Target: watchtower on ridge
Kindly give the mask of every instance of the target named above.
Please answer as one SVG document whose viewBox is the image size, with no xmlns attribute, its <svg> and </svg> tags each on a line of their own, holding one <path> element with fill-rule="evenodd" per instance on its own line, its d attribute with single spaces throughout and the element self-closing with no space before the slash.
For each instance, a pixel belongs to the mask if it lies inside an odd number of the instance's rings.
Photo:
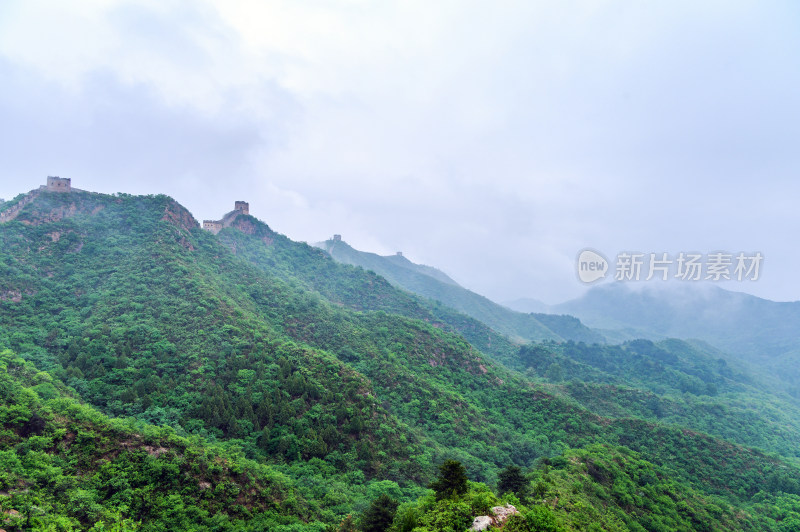
<svg viewBox="0 0 800 532">
<path fill-rule="evenodd" d="M 71 192 L 71 178 L 61 178 L 57 176 L 48 176 L 47 179 L 46 190 L 56 192 Z"/>
</svg>

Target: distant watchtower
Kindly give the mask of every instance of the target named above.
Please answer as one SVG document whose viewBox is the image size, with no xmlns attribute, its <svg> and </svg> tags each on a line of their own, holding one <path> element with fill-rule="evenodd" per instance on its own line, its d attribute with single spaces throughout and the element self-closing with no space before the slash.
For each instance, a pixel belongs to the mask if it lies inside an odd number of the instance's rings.
<svg viewBox="0 0 800 532">
<path fill-rule="evenodd" d="M 203 220 L 203 229 L 211 232 L 216 235 L 220 232 L 223 226 L 221 221 L 207 220 Z"/>
<path fill-rule="evenodd" d="M 57 176 L 47 176 L 47 183 L 46 188 L 48 191 L 59 192 L 71 192 L 71 178 L 61 178 Z"/>
<path fill-rule="evenodd" d="M 336 242 L 340 242 L 341 240 L 341 235 L 339 234 L 334 234 L 333 237 L 333 241 Z"/>
<path fill-rule="evenodd" d="M 224 228 L 232 226 L 231 225 L 240 214 L 249 215 L 249 204 L 244 201 L 235 201 L 234 210 L 225 214 L 221 220 L 203 220 L 203 229 L 204 229 L 216 235 Z"/>
<path fill-rule="evenodd" d="M 396 256 L 401 257 L 403 257 L 403 252 L 401 251 L 397 251 L 396 254 Z"/>
</svg>

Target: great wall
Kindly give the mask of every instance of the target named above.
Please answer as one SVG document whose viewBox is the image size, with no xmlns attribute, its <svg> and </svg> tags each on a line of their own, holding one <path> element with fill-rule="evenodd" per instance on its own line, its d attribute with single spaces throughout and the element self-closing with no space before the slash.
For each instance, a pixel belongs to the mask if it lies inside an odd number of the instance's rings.
<svg viewBox="0 0 800 532">
<path fill-rule="evenodd" d="M 42 191 L 59 193 L 82 192 L 80 189 L 72 189 L 71 178 L 63 178 L 56 176 L 48 176 L 45 185 L 42 185 L 37 189 L 32 190 L 7 209 L 0 213 L 0 223 L 8 222 L 15 219 L 24 208 L 27 205 L 36 199 Z M 244 201 L 235 201 L 234 210 L 224 215 L 221 220 L 203 220 L 202 228 L 216 235 L 222 229 L 231 225 L 240 214 L 249 215 L 249 203 Z"/>
<path fill-rule="evenodd" d="M 230 226 L 239 215 L 249 215 L 249 204 L 244 201 L 235 201 L 234 210 L 224 215 L 221 220 L 204 220 L 202 225 L 203 229 L 208 231 L 216 235 L 224 228 Z"/>
<path fill-rule="evenodd" d="M 0 223 L 8 222 L 16 218 L 23 208 L 34 200 L 38 196 L 41 191 L 64 193 L 68 193 L 72 191 L 71 182 L 71 178 L 63 178 L 56 176 L 48 176 L 45 185 L 41 185 L 38 189 L 33 190 L 27 194 L 16 203 L 1 213 L 0 214 Z"/>
</svg>

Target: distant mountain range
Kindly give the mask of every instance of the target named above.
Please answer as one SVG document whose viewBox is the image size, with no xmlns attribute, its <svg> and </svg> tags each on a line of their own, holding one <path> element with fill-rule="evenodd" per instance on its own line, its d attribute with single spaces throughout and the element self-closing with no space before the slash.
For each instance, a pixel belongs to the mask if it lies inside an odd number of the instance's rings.
<svg viewBox="0 0 800 532">
<path fill-rule="evenodd" d="M 545 340 L 571 340 L 589 343 L 606 341 L 603 336 L 585 326 L 573 316 L 538 313 L 521 313 L 508 308 L 461 286 L 444 273 L 433 267 L 415 264 L 401 255 L 382 256 L 372 253 L 356 250 L 344 241 L 331 239 L 315 245 L 325 250 L 338 262 L 357 266 L 376 272 L 393 284 L 408 291 L 442 303 L 484 323 L 496 331 L 521 343 Z"/>
<path fill-rule="evenodd" d="M 730 353 L 750 357 L 755 355 L 776 356 L 800 348 L 800 302 L 775 302 L 739 292 L 728 291 L 719 287 L 706 285 L 694 286 L 678 285 L 667 288 L 640 286 L 633 287 L 622 283 L 613 283 L 592 288 L 582 297 L 551 307 L 550 311 L 567 313 L 577 316 L 589 326 L 605 330 L 623 331 L 633 336 L 659 339 L 669 337 L 702 339 Z"/>
<path fill-rule="evenodd" d="M 709 285 L 677 285 L 665 287 L 611 283 L 594 287 L 581 297 L 558 305 L 548 306 L 529 300 L 518 300 L 508 304 L 518 310 L 563 313 L 576 316 L 585 324 L 600 331 L 610 341 L 623 341 L 638 338 L 657 340 L 668 338 L 700 339 L 727 353 L 769 369 L 785 381 L 800 382 L 800 302 L 777 302 Z"/>
<path fill-rule="evenodd" d="M 569 340 L 591 343 L 619 343 L 641 338 L 657 341 L 672 338 L 701 340 L 724 352 L 756 365 L 769 374 L 780 379 L 796 395 L 800 393 L 800 386 L 794 385 L 800 378 L 800 302 L 776 302 L 710 285 L 671 285 L 667 287 L 613 283 L 593 287 L 582 297 L 555 305 L 548 305 L 536 299 L 520 299 L 501 305 L 461 286 L 443 272 L 433 267 L 416 264 L 399 254 L 384 256 L 357 250 L 341 240 L 332 239 L 317 244 L 339 262 L 358 266 L 376 272 L 396 286 L 456 309 L 516 341 Z"/>
<path fill-rule="evenodd" d="M 550 311 L 552 306 L 537 299 L 531 298 L 520 298 L 502 303 L 509 308 L 516 311 L 526 313 L 546 313 Z"/>
</svg>

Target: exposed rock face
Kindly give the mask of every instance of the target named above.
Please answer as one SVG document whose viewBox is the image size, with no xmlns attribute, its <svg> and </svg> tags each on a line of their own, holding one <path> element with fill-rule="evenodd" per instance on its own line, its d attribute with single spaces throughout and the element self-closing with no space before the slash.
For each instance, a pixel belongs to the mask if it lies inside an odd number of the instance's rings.
<svg viewBox="0 0 800 532">
<path fill-rule="evenodd" d="M 513 505 L 508 504 L 504 506 L 498 506 L 491 508 L 492 516 L 479 516 L 474 519 L 472 526 L 469 530 L 473 531 L 483 531 L 489 529 L 489 527 L 501 527 L 511 516 L 519 513 Z"/>
<path fill-rule="evenodd" d="M 194 218 L 191 213 L 175 201 L 173 199 L 166 207 L 162 220 L 167 221 L 184 230 L 189 231 L 200 226 L 198 222 Z"/>
<path fill-rule="evenodd" d="M 22 292 L 17 290 L 9 290 L 0 292 L 0 301 L 11 301 L 17 303 L 22 301 Z"/>
<path fill-rule="evenodd" d="M 29 193 L 24 197 L 15 205 L 12 206 L 0 214 L 0 224 L 15 219 L 20 212 L 24 207 L 38 196 L 39 192 L 37 189 Z"/>
<path fill-rule="evenodd" d="M 264 242 L 266 246 L 270 246 L 274 242 L 273 234 L 270 229 L 262 224 L 255 223 L 252 219 L 244 217 L 236 217 L 230 224 L 230 226 L 248 235 L 260 237 L 261 241 Z"/>
<path fill-rule="evenodd" d="M 509 518 L 514 515 L 519 513 L 513 505 L 508 504 L 504 506 L 497 506 L 492 508 L 491 510 L 495 517 L 497 524 L 502 524 Z"/>
<path fill-rule="evenodd" d="M 239 230 L 245 234 L 250 235 L 254 235 L 256 232 L 256 225 L 251 221 L 247 219 L 242 219 L 236 218 L 231 224 L 231 226 Z"/>
<path fill-rule="evenodd" d="M 483 531 L 488 529 L 492 525 L 493 521 L 490 516 L 477 516 L 474 520 L 472 525 L 470 529 L 472 531 Z"/>
</svg>

